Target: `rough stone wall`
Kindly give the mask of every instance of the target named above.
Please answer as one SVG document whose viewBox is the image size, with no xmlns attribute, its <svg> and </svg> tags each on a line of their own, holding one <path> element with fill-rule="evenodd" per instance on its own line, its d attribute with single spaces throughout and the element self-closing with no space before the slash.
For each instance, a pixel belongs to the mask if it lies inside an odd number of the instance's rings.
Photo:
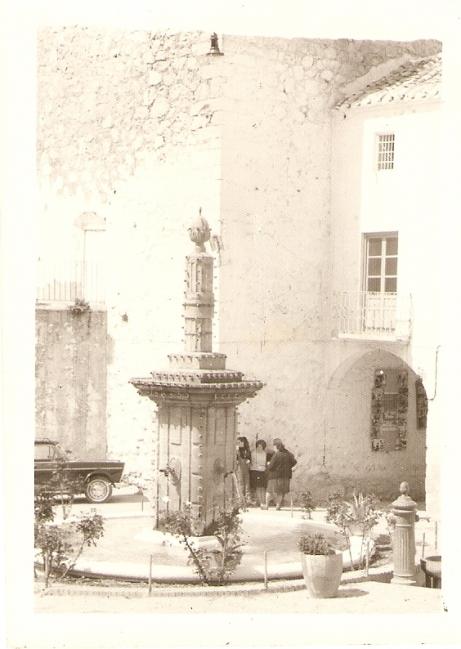
<svg viewBox="0 0 461 649">
<path fill-rule="evenodd" d="M 218 80 L 209 78 L 208 63 L 209 36 L 202 34 L 158 34 L 146 32 L 99 31 L 95 29 L 70 28 L 41 31 L 39 42 L 39 110 L 38 149 L 42 212 L 41 231 L 49 233 L 50 249 L 55 248 L 53 234 L 64 219 L 70 227 L 79 213 L 93 210 L 107 220 L 107 238 L 108 386 L 107 428 L 109 452 L 126 457 L 128 469 L 142 469 L 148 460 L 145 450 L 153 431 L 154 408 L 151 402 L 138 396 L 128 381 L 132 376 L 144 376 L 165 363 L 167 353 L 182 350 L 181 307 L 183 296 L 184 256 L 188 250 L 187 226 L 201 208 L 216 231 L 219 214 L 218 179 L 220 175 L 219 131 L 215 123 L 221 94 Z"/>
<path fill-rule="evenodd" d="M 75 458 L 106 458 L 106 434 L 106 313 L 102 311 L 75 315 L 66 310 L 39 309 L 36 313 L 36 437 L 47 437 L 61 442 L 64 448 L 72 450 Z"/>
<path fill-rule="evenodd" d="M 209 43 L 208 37 L 197 33 L 173 34 L 142 31 L 126 32 L 71 27 L 41 30 L 39 35 L 38 120 L 38 154 L 41 177 L 51 179 L 54 189 L 65 195 L 101 196 L 107 201 L 122 182 L 134 174 L 138 165 L 152 152 L 165 151 L 165 147 L 178 145 L 185 146 L 211 141 L 207 127 L 213 123 L 215 109 L 209 101 L 220 94 L 219 85 L 200 72 L 207 60 L 205 56 Z"/>
</svg>

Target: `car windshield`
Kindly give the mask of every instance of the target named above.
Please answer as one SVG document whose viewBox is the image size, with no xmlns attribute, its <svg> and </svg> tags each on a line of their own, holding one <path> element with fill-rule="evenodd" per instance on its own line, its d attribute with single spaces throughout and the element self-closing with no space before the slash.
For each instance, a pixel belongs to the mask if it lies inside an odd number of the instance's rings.
<svg viewBox="0 0 461 649">
<path fill-rule="evenodd" d="M 55 456 L 54 454 L 55 459 L 59 459 L 66 460 L 67 458 L 66 452 L 64 450 L 59 444 L 56 444 L 55 447 Z"/>
<path fill-rule="evenodd" d="M 40 443 L 35 445 L 35 460 L 56 460 L 60 459 L 63 460 L 67 459 L 65 451 L 57 444 Z"/>
</svg>

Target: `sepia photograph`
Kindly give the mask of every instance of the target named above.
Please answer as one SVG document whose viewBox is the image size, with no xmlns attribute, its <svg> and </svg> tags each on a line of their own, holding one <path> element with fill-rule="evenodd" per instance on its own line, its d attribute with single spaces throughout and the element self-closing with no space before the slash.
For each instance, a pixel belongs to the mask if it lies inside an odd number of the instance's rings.
<svg viewBox="0 0 461 649">
<path fill-rule="evenodd" d="M 438 626 L 449 628 L 444 547 L 456 509 L 445 507 L 443 461 L 448 420 L 454 433 L 455 405 L 446 410 L 453 391 L 455 293 L 442 289 L 450 250 L 450 226 L 443 224 L 447 81 L 460 71 L 460 62 L 437 22 L 414 29 L 377 29 L 377 23 L 321 20 L 312 3 L 296 3 L 299 14 L 277 5 L 272 14 L 245 13 L 252 3 L 238 4 L 227 28 L 225 14 L 164 11 L 162 19 L 146 6 L 136 20 L 127 5 L 116 21 L 107 7 L 98 16 L 42 12 L 30 27 L 34 158 L 31 175 L 31 239 L 27 245 L 31 326 L 28 428 L 9 447 L 25 453 L 7 472 L 8 487 L 24 491 L 25 565 L 33 619 L 48 630 L 12 647 L 113 647 L 174 646 L 169 633 L 141 643 L 140 637 L 89 630 L 93 622 L 136 614 L 137 633 L 165 614 L 185 614 L 199 624 L 191 645 L 214 646 L 271 646 L 270 638 L 254 629 L 240 645 L 202 627 L 220 628 L 209 614 L 282 617 L 293 614 L 312 625 L 345 614 L 352 625 L 365 616 L 398 616 L 399 623 L 378 633 L 379 643 L 447 641 Z M 434 621 L 434 635 L 417 633 L 402 613 Z M 285 646 L 325 644 L 310 635 L 288 636 Z M 330 644 L 347 644 L 340 634 L 327 636 Z M 68 617 L 79 620 L 76 630 L 63 623 Z M 61 629 L 53 636 L 50 619 Z"/>
</svg>

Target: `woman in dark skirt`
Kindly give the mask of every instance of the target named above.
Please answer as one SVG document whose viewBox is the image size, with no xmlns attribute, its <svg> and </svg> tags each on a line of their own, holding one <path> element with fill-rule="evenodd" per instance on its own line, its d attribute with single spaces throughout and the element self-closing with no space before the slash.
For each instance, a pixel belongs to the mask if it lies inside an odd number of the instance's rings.
<svg viewBox="0 0 461 649">
<path fill-rule="evenodd" d="M 275 496 L 276 504 L 276 509 L 280 511 L 285 494 L 290 491 L 290 481 L 292 477 L 292 468 L 298 463 L 291 452 L 287 450 L 280 439 L 276 438 L 273 442 L 275 452 L 267 468 L 267 476 L 268 480 L 267 484 L 266 501 L 265 510 L 269 505 L 272 496 Z"/>
</svg>

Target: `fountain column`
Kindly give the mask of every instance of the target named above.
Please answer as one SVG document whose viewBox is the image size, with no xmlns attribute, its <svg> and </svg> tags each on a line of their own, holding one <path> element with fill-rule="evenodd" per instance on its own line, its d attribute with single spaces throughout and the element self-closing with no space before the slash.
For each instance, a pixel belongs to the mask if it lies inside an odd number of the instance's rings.
<svg viewBox="0 0 461 649">
<path fill-rule="evenodd" d="M 134 378 L 129 381 L 142 396 L 146 396 L 157 404 L 157 427 L 154 433 L 153 474 L 153 515 L 155 528 L 164 513 L 181 510 L 186 503 L 191 506 L 196 534 L 202 534 L 219 510 L 229 505 L 235 495 L 232 477 L 228 477 L 234 467 L 238 404 L 256 395 L 263 385 L 259 380 L 244 380 L 242 372 L 226 369 L 226 356 L 212 351 L 212 322 L 214 305 L 213 286 L 213 257 L 207 253 L 205 246 L 211 235 L 207 221 L 200 214 L 188 231 L 194 246 L 193 252 L 186 259 L 186 289 L 184 307 L 185 344 L 183 352 L 169 355 L 169 369 L 165 371 L 153 371 L 150 378 Z"/>
</svg>

